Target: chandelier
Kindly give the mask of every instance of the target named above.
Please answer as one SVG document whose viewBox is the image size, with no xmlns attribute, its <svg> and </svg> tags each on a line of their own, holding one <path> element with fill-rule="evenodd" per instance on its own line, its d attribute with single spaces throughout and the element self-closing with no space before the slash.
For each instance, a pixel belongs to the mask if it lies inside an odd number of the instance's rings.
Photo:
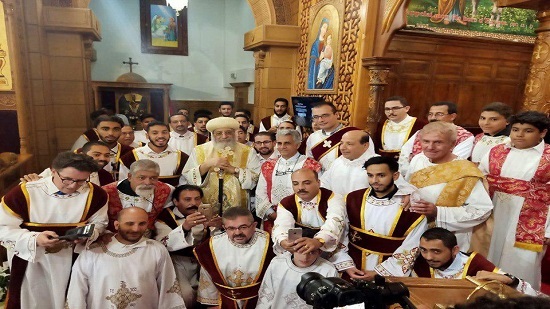
<svg viewBox="0 0 550 309">
<path fill-rule="evenodd" d="M 179 16 L 179 12 L 188 6 L 188 0 L 167 0 L 167 4 L 175 10 L 177 15 Z"/>
</svg>

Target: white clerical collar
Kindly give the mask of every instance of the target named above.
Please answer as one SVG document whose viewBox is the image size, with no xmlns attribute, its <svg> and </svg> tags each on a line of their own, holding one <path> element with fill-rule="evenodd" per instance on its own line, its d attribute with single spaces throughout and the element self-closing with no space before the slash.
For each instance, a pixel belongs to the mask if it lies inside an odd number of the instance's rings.
<svg viewBox="0 0 550 309">
<path fill-rule="evenodd" d="M 118 154 L 119 150 L 119 148 L 120 144 L 117 142 L 116 146 L 110 149 L 111 152 L 117 154 Z"/>
<path fill-rule="evenodd" d="M 297 195 L 296 194 L 296 198 L 299 204 L 309 203 L 317 205 L 319 204 L 321 196 L 321 192 L 320 189 L 318 193 L 312 200 L 308 201 L 305 201 L 302 199 Z"/>
<path fill-rule="evenodd" d="M 326 136 L 330 136 L 332 135 L 343 127 L 343 124 L 340 123 L 333 131 L 329 132 L 328 132 L 324 130 L 320 130 L 322 134 Z"/>
<path fill-rule="evenodd" d="M 513 149 L 520 151 L 524 151 L 533 149 L 534 150 L 538 153 L 541 154 L 543 154 L 545 146 L 545 143 L 543 139 L 540 143 L 533 147 L 525 149 L 519 149 L 512 146 L 511 143 L 511 141 L 507 146 L 512 148 Z"/>
<path fill-rule="evenodd" d="M 411 116 L 407 114 L 407 115 L 404 119 L 399 122 L 391 121 L 393 120 L 388 119 L 389 121 L 389 123 L 396 124 L 404 124 L 408 122 L 409 122 L 415 118 Z"/>
<path fill-rule="evenodd" d="M 450 272 L 455 273 L 463 270 L 463 261 L 469 257 L 460 251 L 456 256 L 451 264 L 451 265 L 444 270 L 438 270 L 441 272 Z"/>
<path fill-rule="evenodd" d="M 274 119 L 281 121 L 284 120 L 289 119 L 291 116 L 288 113 L 284 114 L 284 115 L 280 117 L 276 114 L 273 115 Z"/>
<path fill-rule="evenodd" d="M 185 217 L 181 212 L 177 206 L 173 206 L 175 207 L 172 210 L 172 211 L 176 217 L 180 218 L 184 218 Z"/>
<path fill-rule="evenodd" d="M 175 151 L 169 144 L 166 149 L 159 153 L 156 152 L 149 147 L 149 143 L 148 143 L 144 146 L 140 148 L 142 148 L 142 152 L 146 154 L 163 154 L 168 153 L 175 152 Z"/>
<path fill-rule="evenodd" d="M 371 144 L 369 144 L 369 148 L 359 157 L 353 160 L 350 160 L 341 155 L 341 157 L 345 165 L 356 166 L 362 166 L 369 159 L 376 156 L 380 156 L 371 151 Z"/>
<path fill-rule="evenodd" d="M 175 131 L 171 131 L 170 134 L 171 138 L 185 138 L 189 137 L 189 133 L 192 133 L 189 131 L 187 131 L 183 134 L 181 134 Z"/>
<path fill-rule="evenodd" d="M 110 252 L 119 254 L 128 252 L 130 250 L 138 248 L 145 247 L 147 244 L 147 238 L 143 237 L 137 242 L 132 244 L 124 244 L 119 241 L 116 237 L 112 237 L 111 242 L 107 243 L 107 248 Z"/>
<path fill-rule="evenodd" d="M 72 197 L 78 195 L 87 191 L 89 187 L 88 188 L 88 183 L 86 182 L 78 189 L 73 193 L 69 194 L 62 194 L 60 190 L 53 182 L 53 174 L 52 176 L 44 178 L 44 183 L 46 187 L 46 193 L 53 196 L 63 198 Z"/>
<path fill-rule="evenodd" d="M 293 162 L 296 161 L 301 157 L 301 154 L 298 152 L 290 158 L 288 159 L 286 159 L 281 156 L 279 158 L 280 162 L 283 164 L 295 163 Z"/>
</svg>

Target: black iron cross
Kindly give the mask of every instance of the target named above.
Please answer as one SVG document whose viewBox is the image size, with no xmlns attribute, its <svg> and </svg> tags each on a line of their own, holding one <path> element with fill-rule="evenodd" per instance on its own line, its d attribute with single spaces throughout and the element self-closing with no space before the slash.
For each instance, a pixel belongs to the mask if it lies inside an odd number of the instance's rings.
<svg viewBox="0 0 550 309">
<path fill-rule="evenodd" d="M 130 56 L 129 58 L 129 62 L 123 61 L 123 64 L 129 64 L 130 66 L 130 72 L 132 72 L 132 67 L 133 65 L 137 65 L 140 63 L 134 62 L 132 62 L 132 58 Z"/>
</svg>

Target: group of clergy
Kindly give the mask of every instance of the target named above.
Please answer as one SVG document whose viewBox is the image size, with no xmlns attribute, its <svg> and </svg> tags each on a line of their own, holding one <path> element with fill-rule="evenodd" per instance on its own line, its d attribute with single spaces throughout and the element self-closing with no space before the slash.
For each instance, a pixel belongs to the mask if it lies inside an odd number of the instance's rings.
<svg viewBox="0 0 550 309">
<path fill-rule="evenodd" d="M 529 111 L 513 115 L 509 105 L 494 102 L 482 108 L 479 123 L 483 133 L 476 136 L 454 123 L 458 109 L 453 102 L 439 102 L 431 105 L 426 121 L 407 115 L 410 107 L 405 98 L 395 96 L 383 103 L 387 119 L 372 136 L 357 128 L 344 126 L 338 119 L 337 108 L 330 102 L 319 102 L 311 108 L 315 130 L 306 139 L 306 130 L 297 126 L 288 113 L 288 100 L 279 97 L 274 103 L 274 115 L 262 119 L 259 131 L 244 110 L 232 114 L 232 102 L 220 103 L 220 117 L 212 119 L 210 113 L 196 113 L 193 126 L 186 108 L 170 116 L 169 125 L 154 119 L 153 115 L 141 115 L 144 131 L 134 131 L 119 117 L 107 114 L 96 115 L 92 127 L 77 140 L 71 152 L 60 153 L 43 173 L 23 176 L 22 183 L 3 197 L 0 212 L 0 242 L 8 249 L 11 277 L 6 308 L 31 308 L 42 306 L 53 308 L 185 308 L 200 304 L 225 308 L 295 308 L 305 305 L 294 290 L 302 273 L 314 271 L 330 277 L 340 274 L 348 279 L 372 280 L 375 275 L 459 278 L 469 275 L 501 281 L 525 293 L 535 294 L 540 287 L 542 262 L 550 234 L 548 219 L 550 163 L 550 147 L 543 142 L 550 124 L 545 114 Z M 91 229 L 87 236 L 75 239 L 62 237 L 69 229 L 86 225 Z M 73 254 L 79 254 L 73 267 Z"/>
</svg>

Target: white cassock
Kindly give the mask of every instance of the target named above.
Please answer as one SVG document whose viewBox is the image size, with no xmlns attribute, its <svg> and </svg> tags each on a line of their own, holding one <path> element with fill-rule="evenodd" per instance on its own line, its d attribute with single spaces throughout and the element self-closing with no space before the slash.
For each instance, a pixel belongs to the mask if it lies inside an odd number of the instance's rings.
<svg viewBox="0 0 550 309">
<path fill-rule="evenodd" d="M 431 268 L 433 276 L 433 278 L 448 279 L 463 279 L 464 273 L 464 269 L 470 261 L 470 256 L 463 253 L 464 252 L 459 252 L 456 256 L 452 263 L 447 268 L 443 270 Z M 524 294 L 536 296 L 540 294 L 527 282 L 520 278 L 518 278 L 520 282 L 516 288 L 516 290 Z M 495 273 L 504 274 L 506 273 L 499 269 Z M 410 276 L 416 277 L 416 274 L 413 272 Z M 516 275 L 512 273 L 512 275 Z"/>
<path fill-rule="evenodd" d="M 71 152 L 72 150 L 73 152 L 83 147 L 83 145 L 90 141 L 88 139 L 85 134 L 81 134 L 75 142 L 71 148 Z"/>
<path fill-rule="evenodd" d="M 23 221 L 19 216 L 9 210 L 2 199 L 2 207 L 0 207 L 0 239 L 3 246 L 7 248 L 10 267 L 14 255 L 29 262 L 27 266 L 21 288 L 21 308 L 63 308 L 65 301 L 65 293 L 70 277 L 73 253 L 82 246 L 79 246 L 74 250 L 72 246 L 64 246 L 60 251 L 53 253 L 47 253 L 45 248 L 37 246 L 36 239 L 39 233 L 30 231 L 20 227 Z M 86 211 L 88 199 L 90 195 L 90 189 L 88 185 L 84 185 L 74 193 L 66 195 L 58 195 L 59 189 L 55 186 L 50 177 L 31 182 L 25 183 L 28 199 L 30 221 L 43 224 L 56 224 L 80 222 L 83 215 Z M 107 203 L 102 208 L 90 217 L 88 224 L 96 224 L 93 234 L 88 240 L 87 245 L 96 240 L 99 235 L 104 231 L 108 223 L 107 214 Z"/>
<path fill-rule="evenodd" d="M 400 155 L 398 160 L 400 173 L 407 179 L 410 178 L 410 174 L 412 174 L 410 165 L 412 160 L 409 159 L 412 153 L 415 140 L 420 131 L 417 131 L 414 135 L 409 138 L 409 140 L 405 143 L 401 149 Z M 471 136 L 466 139 L 457 145 L 453 148 L 452 153 L 461 158 L 467 159 L 471 156 L 475 137 Z"/>
<path fill-rule="evenodd" d="M 144 145 L 148 144 L 149 140 L 146 136 L 146 132 L 144 129 L 139 131 L 134 131 L 134 137 L 135 135 L 134 142 L 135 142 L 139 144 L 143 144 Z"/>
<path fill-rule="evenodd" d="M 210 243 L 217 268 L 223 276 L 228 286 L 233 287 L 243 286 L 251 283 L 245 283 L 258 277 L 262 269 L 265 258 L 264 252 L 269 249 L 269 233 L 256 229 L 255 233 L 247 244 L 237 244 L 232 242 L 225 233 L 213 236 Z M 198 294 L 198 301 L 209 306 L 217 306 L 220 297 L 217 289 L 208 272 L 201 266 Z M 239 307 L 243 308 L 244 301 L 239 301 Z"/>
<path fill-rule="evenodd" d="M 271 192 L 267 192 L 267 182 L 263 173 L 261 173 L 256 188 L 256 192 L 255 203 L 256 213 L 259 218 L 265 218 L 274 212 L 272 206 L 277 205 L 285 197 L 294 194 L 292 186 L 291 175 L 293 172 L 302 168 L 307 157 L 298 153 L 295 154 L 295 155 L 287 160 L 282 157 L 277 160 L 272 176 L 272 183 Z"/>
<path fill-rule="evenodd" d="M 417 118 L 407 115 L 405 119 L 398 123 L 388 119 L 384 128 L 384 137 L 380 132 L 381 136 L 381 145 L 384 150 L 395 150 L 400 151 L 406 141 L 406 139 L 412 129 L 413 125 Z"/>
<path fill-rule="evenodd" d="M 340 124 L 336 129 L 331 132 L 327 132 L 323 130 L 318 130 L 312 133 L 308 138 L 306 142 L 306 156 L 310 157 L 315 159 L 312 152 L 312 148 L 316 145 L 322 142 L 329 137 L 334 133 L 343 128 L 343 125 Z M 338 147 L 335 147 L 328 152 L 318 161 L 323 167 L 323 171 L 327 171 L 338 156 L 338 151 L 339 151 Z"/>
<path fill-rule="evenodd" d="M 259 309 L 297 309 L 314 308 L 306 304 L 306 302 L 299 297 L 296 291 L 297 286 L 301 280 L 301 276 L 308 272 L 314 272 L 326 277 L 338 277 L 338 272 L 332 264 L 326 260 L 320 257 L 309 267 L 298 267 L 293 263 L 291 254 L 284 254 L 284 255 L 273 258 L 264 276 L 259 292 L 258 302 L 256 308 Z"/>
<path fill-rule="evenodd" d="M 296 220 L 290 211 L 286 210 L 283 206 L 279 205 L 277 208 L 277 215 L 272 232 L 272 239 L 274 243 L 274 253 L 278 255 L 288 252 L 280 246 L 280 241 L 288 239 L 288 230 L 295 227 Z M 299 212 L 301 224 L 313 228 L 320 228 L 325 222 L 319 211 L 319 202 L 321 195 L 319 191 L 319 194 L 309 202 L 304 202 L 300 197 L 295 196 L 301 209 Z M 342 195 L 334 194 L 328 201 L 327 216 L 331 209 L 332 208 L 340 208 L 345 204 Z M 340 239 L 340 237 L 336 237 L 335 239 Z M 306 204 L 308 206 L 301 206 Z"/>
<path fill-rule="evenodd" d="M 475 163 L 479 163 L 484 156 L 495 146 L 502 144 L 509 144 L 510 140 L 509 136 L 503 135 L 496 136 L 484 135 L 480 140 L 475 143 L 473 148 L 471 157 L 471 161 Z"/>
<path fill-rule="evenodd" d="M 181 152 L 169 146 L 165 150 L 160 153 L 153 151 L 147 144 L 145 146 L 134 149 L 133 153 L 136 158 L 136 160 L 147 159 L 151 160 L 159 164 L 160 168 L 160 172 L 159 176 L 162 178 L 164 176 L 174 176 L 178 168 L 180 162 Z M 130 166 L 125 166 L 121 161 L 119 172 L 119 179 L 126 179 L 129 172 Z"/>
<path fill-rule="evenodd" d="M 67 296 L 67 309 L 122 308 L 149 309 L 153 308 L 180 309 L 185 308 L 172 263 L 167 250 L 162 244 L 156 241 L 143 238 L 135 244 L 128 245 L 121 243 L 114 237 L 106 244 L 99 242 L 92 248 L 81 253 L 74 264 Z"/>
<path fill-rule="evenodd" d="M 288 114 L 286 114 L 281 117 L 280 117 L 275 114 L 271 116 L 270 115 L 270 119 L 271 127 L 275 126 L 278 127 L 282 122 L 287 121 L 292 121 L 292 116 L 291 116 Z M 268 131 L 267 130 L 262 121 L 260 121 L 259 133 L 260 132 Z M 301 132 L 299 125 L 296 129 L 300 132 Z"/>
<path fill-rule="evenodd" d="M 182 135 L 174 131 L 170 131 L 170 138 L 168 143 L 173 149 L 181 151 L 189 155 L 194 148 L 197 144 L 197 136 L 195 132 L 191 131 L 186 131 L 186 133 Z"/>
<path fill-rule="evenodd" d="M 470 248 L 470 244 L 473 228 L 488 219 L 493 208 L 492 202 L 481 180 L 478 181 L 463 206 L 455 207 L 451 207 L 437 206 L 437 215 L 435 219 L 435 223 L 437 227 L 441 227 L 453 232 L 457 238 L 458 245 L 463 251 L 468 252 Z M 422 199 L 428 202 L 435 204 L 447 183 L 441 183 L 421 188 L 417 191 Z M 409 173 L 406 178 L 408 181 L 415 172 L 435 165 L 422 153 L 415 156 L 410 163 Z M 454 160 L 463 160 L 461 157 Z"/>
<path fill-rule="evenodd" d="M 330 168 L 326 171 L 323 174 L 320 178 L 321 182 L 321 186 L 338 194 L 343 195 L 356 190 L 365 188 L 369 186 L 368 179 L 365 169 L 363 167 L 364 163 L 370 158 L 378 155 L 374 153 L 373 146 L 368 148 L 359 158 L 351 161 L 343 156 L 338 157 L 332 164 Z"/>
<path fill-rule="evenodd" d="M 393 255 L 381 263 L 379 255 L 374 253 L 367 256 L 364 270 L 374 271 L 383 276 L 408 276 L 411 272 L 414 261 L 418 253 L 418 248 L 421 236 L 427 228 L 427 219 L 422 217 L 421 221 L 408 233 L 400 247 L 394 251 Z M 403 210 L 402 205 L 402 199 L 405 195 L 398 190 L 390 199 L 381 199 L 377 198 L 373 195 L 369 195 L 364 204 L 363 222 L 364 230 L 373 232 L 382 235 L 389 235 L 393 229 L 393 225 Z M 349 242 L 349 221 L 346 207 L 335 207 L 329 210 L 326 222 L 322 227 L 318 235 L 327 235 L 332 238 L 342 232 L 344 249 L 339 253 L 333 262 L 336 267 L 340 272 L 355 266 L 357 269 L 361 269 L 361 265 L 356 265 L 350 256 L 346 253 Z M 324 243 L 327 250 L 332 250 L 336 248 L 336 244 L 333 241 Z"/>
<path fill-rule="evenodd" d="M 488 258 L 491 262 L 514 275 L 527 281 L 536 289 L 540 289 L 541 277 L 541 263 L 546 250 L 539 252 L 518 248 L 514 246 L 516 239 L 516 230 L 518 223 L 519 217 L 524 201 L 523 197 L 496 191 L 493 197 L 493 202 L 495 206 L 494 217 L 494 226 Z M 503 164 L 500 176 L 518 179 L 528 181 L 533 178 L 538 167 L 544 148 L 544 142 L 540 142 L 537 146 L 527 149 L 518 149 L 512 147 Z M 489 170 L 489 153 L 481 161 L 479 167 L 484 174 L 488 174 Z M 549 216 L 546 221 L 545 237 L 550 239 L 550 227 Z"/>
<path fill-rule="evenodd" d="M 197 244 L 203 239 L 204 234 L 204 226 L 201 224 L 195 226 L 188 232 L 184 231 L 182 225 L 185 221 L 184 215 L 180 212 L 178 208 L 174 207 L 172 211 L 178 225 L 178 228 L 172 229 L 162 221 L 157 220 L 155 223 L 156 233 L 155 240 L 159 241 L 165 245 L 169 252 L 176 251 L 191 247 Z M 198 281 L 199 265 L 194 257 L 172 254 L 171 257 L 185 302 L 192 302 L 194 298 L 195 290 L 198 286 Z"/>
</svg>

